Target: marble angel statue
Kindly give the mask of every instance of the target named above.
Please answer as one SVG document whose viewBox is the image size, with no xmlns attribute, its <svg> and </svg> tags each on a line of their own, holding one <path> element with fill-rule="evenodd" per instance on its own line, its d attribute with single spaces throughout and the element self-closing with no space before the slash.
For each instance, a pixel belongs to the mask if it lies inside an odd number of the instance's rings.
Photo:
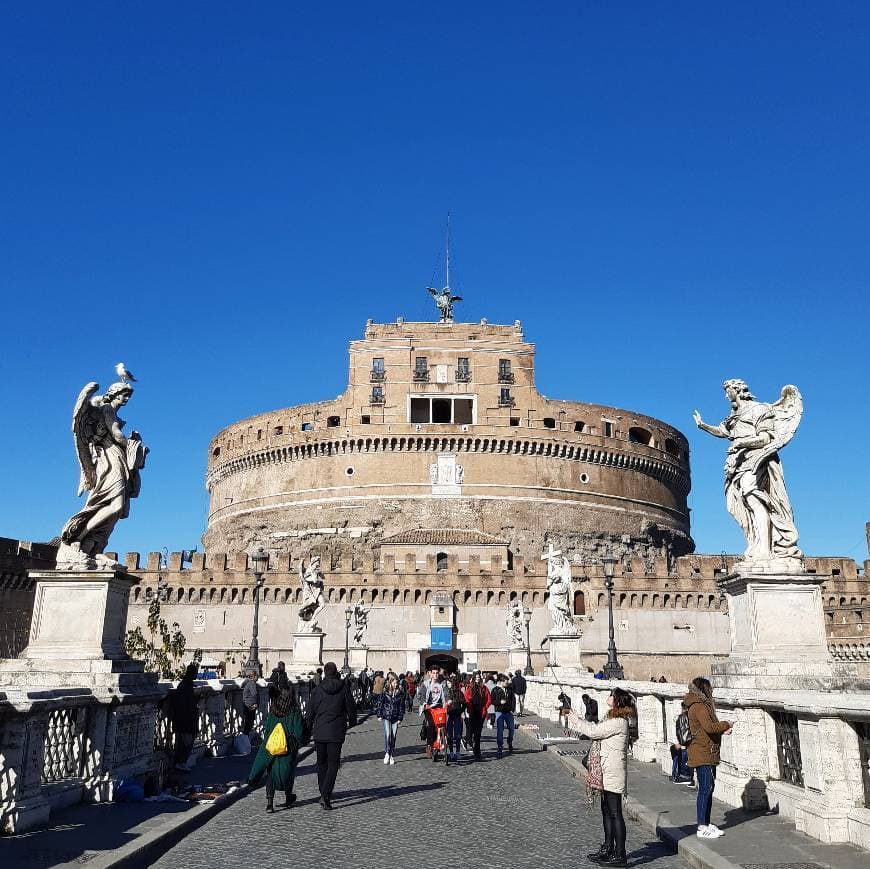
<svg viewBox="0 0 870 869">
<path fill-rule="evenodd" d="M 368 620 L 369 614 L 373 607 L 372 603 L 367 607 L 362 601 L 357 601 L 353 608 L 353 624 L 354 630 L 353 641 L 356 647 L 362 646 L 365 632 L 368 626 Z"/>
<path fill-rule="evenodd" d="M 553 623 L 550 634 L 575 636 L 579 633 L 573 619 L 573 587 L 570 562 L 557 550 L 544 556 L 548 563 L 548 571 L 547 588 L 549 594 L 547 606 Z"/>
<path fill-rule="evenodd" d="M 523 609 L 521 603 L 518 599 L 514 599 L 508 606 L 508 615 L 506 621 L 506 629 L 510 648 L 524 648 L 524 643 L 523 628 L 524 624 L 523 613 Z"/>
<path fill-rule="evenodd" d="M 744 561 L 751 563 L 801 559 L 803 555 L 797 546 L 798 536 L 779 458 L 779 451 L 791 441 L 799 425 L 803 410 L 802 396 L 795 386 L 787 385 L 782 388 L 780 399 L 772 404 L 757 401 L 743 380 L 729 379 L 723 385 L 733 412 L 718 426 L 707 425 L 697 410 L 693 414 L 697 426 L 708 434 L 730 440 L 724 471 L 724 481 L 727 509 L 739 524 L 747 541 Z"/>
<path fill-rule="evenodd" d="M 324 593 L 325 578 L 320 568 L 320 556 L 314 556 L 310 560 L 306 568 L 304 560 L 300 562 L 298 571 L 302 587 L 302 601 L 298 616 L 297 633 L 321 633 L 315 618 L 322 612 L 326 605 Z"/>
<path fill-rule="evenodd" d="M 74 407 L 72 423 L 73 438 L 81 472 L 78 494 L 88 493 L 85 505 L 66 522 L 61 532 L 57 563 L 58 569 L 114 569 L 121 566 L 103 554 L 117 521 L 129 516 L 130 500 L 140 493 L 140 474 L 149 451 L 135 430 L 127 437 L 123 432 L 125 422 L 116 415 L 134 393 L 129 382 L 118 382 L 111 385 L 104 395 L 97 395 L 98 383 L 90 382 L 82 389 Z"/>
</svg>

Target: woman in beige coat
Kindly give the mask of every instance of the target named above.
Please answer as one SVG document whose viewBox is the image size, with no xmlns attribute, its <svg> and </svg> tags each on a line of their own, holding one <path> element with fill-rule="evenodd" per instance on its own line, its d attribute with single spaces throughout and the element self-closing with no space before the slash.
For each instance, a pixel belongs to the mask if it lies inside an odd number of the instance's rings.
<svg viewBox="0 0 870 869">
<path fill-rule="evenodd" d="M 621 803 L 627 786 L 627 753 L 629 745 L 629 721 L 637 716 L 634 699 L 628 692 L 616 687 L 607 699 L 609 710 L 607 718 L 599 723 L 584 721 L 573 710 L 569 717 L 570 726 L 579 733 L 600 742 L 600 753 L 603 778 L 603 790 L 601 794 L 601 807 L 605 841 L 597 852 L 588 855 L 590 859 L 602 866 L 627 867 L 625 847 L 626 832 Z"/>
</svg>

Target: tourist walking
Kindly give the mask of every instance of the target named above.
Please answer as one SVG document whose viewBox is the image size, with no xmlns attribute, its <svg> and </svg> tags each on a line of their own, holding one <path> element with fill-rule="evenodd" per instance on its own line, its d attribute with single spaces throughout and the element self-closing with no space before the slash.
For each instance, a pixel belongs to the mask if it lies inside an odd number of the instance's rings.
<svg viewBox="0 0 870 869">
<path fill-rule="evenodd" d="M 527 689 L 527 683 L 520 669 L 517 669 L 513 675 L 511 682 L 516 699 L 516 713 L 518 717 L 524 715 L 525 701 L 525 697 Z"/>
<path fill-rule="evenodd" d="M 491 703 L 487 710 L 487 729 L 493 729 L 495 724 L 495 711 L 494 707 Z M 493 673 L 489 673 L 485 685 L 490 694 L 490 695 L 497 685 Z"/>
<path fill-rule="evenodd" d="M 274 669 L 273 669 L 268 681 L 279 688 L 287 688 L 291 687 L 289 677 L 286 671 L 286 666 L 284 661 L 279 661 Z"/>
<path fill-rule="evenodd" d="M 485 717 L 491 702 L 490 692 L 484 683 L 480 672 L 475 672 L 470 683 L 466 689 L 465 696 L 467 707 L 467 716 L 469 736 L 474 757 L 477 761 L 481 759 L 481 734 Z"/>
<path fill-rule="evenodd" d="M 341 751 L 348 727 L 354 727 L 357 722 L 356 705 L 348 684 L 339 678 L 335 662 L 329 662 L 324 665 L 322 681 L 314 690 L 305 713 L 305 723 L 315 744 L 317 763 L 318 784 L 321 796 L 320 803 L 324 809 L 332 809 L 331 799 L 340 762 Z"/>
<path fill-rule="evenodd" d="M 296 692 L 289 687 L 279 687 L 269 684 L 270 709 L 264 727 L 264 739 L 259 748 L 248 779 L 250 783 L 256 785 L 261 777 L 265 775 L 266 811 L 270 813 L 274 812 L 274 796 L 277 789 L 285 792 L 285 802 L 283 808 L 290 808 L 296 799 L 293 789 L 299 749 L 303 738 L 303 719 L 298 705 Z"/>
<path fill-rule="evenodd" d="M 491 695 L 493 708 L 495 709 L 496 729 L 497 757 L 501 759 L 503 750 L 505 728 L 507 728 L 507 747 L 509 753 L 513 753 L 513 738 L 515 725 L 514 716 L 516 702 L 513 688 L 505 674 L 499 674 L 497 684 Z"/>
<path fill-rule="evenodd" d="M 584 719 L 590 722 L 597 723 L 599 713 L 597 700 L 593 699 L 589 695 L 584 693 L 581 698 L 584 708 Z"/>
<path fill-rule="evenodd" d="M 242 689 L 242 702 L 243 724 L 242 732 L 245 736 L 249 736 L 254 724 L 259 703 L 259 693 L 256 670 L 250 669 L 247 672 Z"/>
<path fill-rule="evenodd" d="M 175 735 L 174 754 L 174 762 L 176 769 L 189 770 L 188 762 L 199 727 L 198 703 L 194 690 L 194 681 L 198 672 L 198 664 L 193 662 L 188 665 L 178 685 L 170 694 L 170 717 Z"/>
<path fill-rule="evenodd" d="M 389 672 L 382 692 L 372 704 L 377 718 L 383 722 L 385 751 L 384 764 L 395 764 L 394 756 L 398 729 L 400 723 L 403 719 L 406 709 L 406 697 L 395 673 Z"/>
<path fill-rule="evenodd" d="M 372 680 L 371 695 L 372 708 L 379 702 L 380 695 L 384 689 L 385 679 L 382 671 L 376 671 Z"/>
<path fill-rule="evenodd" d="M 626 830 L 623 814 L 622 803 L 627 783 L 627 756 L 630 740 L 630 720 L 636 717 L 636 709 L 633 697 L 625 691 L 616 687 L 607 698 L 609 710 L 607 717 L 599 724 L 582 719 L 572 710 L 569 714 L 570 725 L 578 731 L 593 740 L 589 755 L 589 775 L 587 781 L 590 787 L 600 789 L 604 841 L 598 851 L 588 855 L 590 859 L 602 866 L 627 867 L 625 850 Z M 596 761 L 600 761 L 600 777 L 597 781 Z"/>
<path fill-rule="evenodd" d="M 676 783 L 693 784 L 693 775 L 688 766 L 688 746 L 692 740 L 691 730 L 689 726 L 688 715 L 685 703 L 683 703 L 681 711 L 675 721 L 676 742 L 671 745 L 672 765 L 672 781 Z"/>
<path fill-rule="evenodd" d="M 698 792 L 696 804 L 697 816 L 697 837 L 702 838 L 719 838 L 725 833 L 715 825 L 710 823 L 713 791 L 715 786 L 716 768 L 719 764 L 721 736 L 731 733 L 732 722 L 718 720 L 712 699 L 712 687 L 710 681 L 702 677 L 697 677 L 691 682 L 683 703 L 687 711 L 688 724 L 690 739 L 687 750 L 688 767 L 696 772 Z"/>
<path fill-rule="evenodd" d="M 454 676 L 448 683 L 447 692 L 447 717 L 446 730 L 448 743 L 447 748 L 449 760 L 459 761 L 463 730 L 463 717 L 467 704 L 458 677 Z"/>
</svg>

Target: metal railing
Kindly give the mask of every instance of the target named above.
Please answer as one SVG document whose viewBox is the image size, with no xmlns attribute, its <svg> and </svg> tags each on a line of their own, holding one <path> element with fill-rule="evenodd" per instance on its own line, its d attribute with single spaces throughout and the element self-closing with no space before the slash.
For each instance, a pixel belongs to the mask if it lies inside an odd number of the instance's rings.
<svg viewBox="0 0 870 869">
<path fill-rule="evenodd" d="M 370 382 L 375 383 L 381 383 L 385 382 L 386 376 L 386 372 L 372 369 L 370 373 Z"/>
<path fill-rule="evenodd" d="M 430 372 L 428 368 L 424 369 L 418 368 L 413 369 L 412 378 L 414 382 L 428 382 L 430 378 Z"/>
<path fill-rule="evenodd" d="M 498 383 L 511 384 L 515 383 L 515 378 L 513 372 L 505 370 L 499 370 L 498 375 Z"/>
<path fill-rule="evenodd" d="M 779 765 L 779 772 L 782 780 L 799 787 L 804 787 L 804 782 L 797 715 L 784 711 L 776 710 L 771 712 L 775 727 L 777 753 Z"/>
<path fill-rule="evenodd" d="M 457 369 L 455 377 L 457 383 L 468 383 L 472 381 L 472 371 L 469 369 Z"/>
</svg>

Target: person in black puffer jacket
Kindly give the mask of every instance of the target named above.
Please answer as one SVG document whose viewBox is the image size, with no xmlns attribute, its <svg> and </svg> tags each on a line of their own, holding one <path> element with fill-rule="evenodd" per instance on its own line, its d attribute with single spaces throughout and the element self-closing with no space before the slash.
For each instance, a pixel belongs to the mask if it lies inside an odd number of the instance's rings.
<svg viewBox="0 0 870 869">
<path fill-rule="evenodd" d="M 336 665 L 331 661 L 324 666 L 323 680 L 314 690 L 306 710 L 305 722 L 315 744 L 319 790 L 321 794 L 321 806 L 325 809 L 332 809 L 331 798 L 340 762 L 341 750 L 348 727 L 354 727 L 357 722 L 357 709 L 348 683 L 339 679 Z"/>
</svg>

